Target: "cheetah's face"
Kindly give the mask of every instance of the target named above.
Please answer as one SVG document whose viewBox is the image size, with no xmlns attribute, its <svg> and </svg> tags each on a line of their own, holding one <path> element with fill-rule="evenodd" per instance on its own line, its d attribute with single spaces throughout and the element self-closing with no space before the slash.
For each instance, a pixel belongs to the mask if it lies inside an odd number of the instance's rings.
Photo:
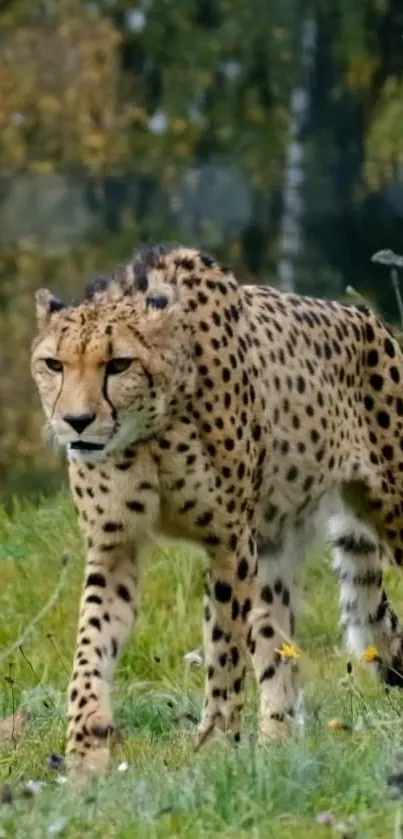
<svg viewBox="0 0 403 839">
<path fill-rule="evenodd" d="M 40 396 L 46 419 L 46 435 L 68 450 L 69 459 L 98 461 L 136 441 L 151 438 L 167 421 L 170 403 L 178 383 L 184 352 L 180 309 L 169 296 L 173 292 L 156 296 L 139 295 L 87 301 L 77 306 L 65 307 L 48 292 L 43 290 L 37 293 L 38 334 L 32 348 L 31 368 Z"/>
</svg>

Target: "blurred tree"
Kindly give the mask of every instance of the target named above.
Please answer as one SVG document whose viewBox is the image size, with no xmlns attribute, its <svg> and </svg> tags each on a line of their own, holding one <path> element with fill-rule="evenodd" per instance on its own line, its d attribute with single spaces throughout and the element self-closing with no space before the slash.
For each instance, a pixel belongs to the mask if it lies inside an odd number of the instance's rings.
<svg viewBox="0 0 403 839">
<path fill-rule="evenodd" d="M 42 228 L 40 237 L 26 237 L 26 230 L 21 231 L 21 210 L 26 208 L 31 227 L 35 231 L 38 208 L 35 201 L 39 176 L 46 177 L 48 202 L 57 200 L 63 183 L 59 173 L 103 175 L 106 167 L 113 173 L 129 152 L 127 130 L 128 113 L 119 95 L 120 69 L 118 47 L 120 36 L 109 21 L 71 0 L 60 0 L 56 3 L 24 2 L 8 2 L 0 18 L 0 184 L 2 219 L 0 261 L 0 398 L 1 411 L 0 478 L 11 471 L 15 475 L 26 474 L 27 466 L 38 465 L 41 455 L 39 427 L 41 421 L 29 371 L 29 345 L 33 324 L 33 293 L 39 284 L 56 280 L 73 290 L 84 265 L 95 264 L 94 248 L 80 246 L 76 252 L 63 248 L 56 255 L 52 250 L 51 228 L 54 217 L 54 202 L 47 216 L 48 231 Z M 47 456 L 47 464 L 53 469 L 58 463 Z M 10 211 L 17 210 L 15 218 Z"/>
<path fill-rule="evenodd" d="M 303 218 L 305 211 L 306 147 L 305 140 L 311 105 L 312 68 L 315 61 L 317 34 L 317 20 L 312 14 L 302 16 L 301 27 L 300 68 L 298 82 L 291 93 L 289 135 L 284 170 L 283 209 L 280 236 L 280 254 L 277 273 L 277 283 L 280 290 L 295 292 L 298 276 L 298 260 L 303 250 Z"/>
<path fill-rule="evenodd" d="M 369 294 L 392 321 L 396 316 L 396 306 L 394 294 L 381 269 L 370 262 L 373 251 L 386 247 L 399 251 L 403 216 L 403 192 L 400 174 L 390 151 L 397 138 L 394 116 L 400 106 L 396 80 L 403 79 L 403 15 L 400 0 L 361 0 L 353 4 L 346 0 L 317 0 L 319 33 L 316 70 L 313 81 L 313 99 L 309 141 L 310 151 L 306 221 L 305 228 L 307 244 L 298 288 L 308 293 L 343 294 L 346 285 L 350 284 Z M 394 94 L 384 123 L 384 104 L 392 85 Z"/>
<path fill-rule="evenodd" d="M 117 50 L 119 35 L 112 25 L 91 7 L 91 12 L 77 0 L 61 0 L 48 6 L 46 13 L 41 3 L 23 4 L 28 16 L 23 22 L 13 26 L 11 3 L 6 20 L 2 19 L 1 28 L 2 48 L 0 54 L 0 173 L 20 172 L 45 173 L 56 171 L 103 171 L 106 164 L 110 170 L 119 165 L 128 151 L 127 134 L 128 112 L 119 95 L 120 70 Z M 21 15 L 21 2 L 14 5 Z"/>
<path fill-rule="evenodd" d="M 136 92 L 136 104 L 146 116 L 143 133 L 131 131 L 133 157 L 137 170 L 153 173 L 173 195 L 174 210 L 180 209 L 183 192 L 177 196 L 175 186 L 189 168 L 198 165 L 198 181 L 192 195 L 193 216 L 199 218 L 193 229 L 188 223 L 188 238 L 194 237 L 199 244 L 217 248 L 248 270 L 273 273 L 275 268 L 278 213 L 272 198 L 281 187 L 284 152 L 289 124 L 289 100 L 299 59 L 299 21 L 294 0 L 269 3 L 265 0 L 178 0 L 174 4 L 165 0 L 158 3 L 141 2 L 135 9 L 129 0 L 119 0 L 112 4 L 104 2 L 102 8 L 122 33 L 122 60 L 128 82 Z M 202 204 L 203 184 L 209 181 L 212 164 L 218 177 L 220 167 L 226 171 L 227 205 L 245 203 L 244 191 L 237 189 L 241 177 L 245 178 L 249 186 L 250 213 L 240 234 L 225 225 L 225 206 L 221 208 L 223 231 L 215 235 L 212 231 L 213 199 L 210 203 L 207 222 Z M 233 195 L 228 187 L 233 172 Z"/>
<path fill-rule="evenodd" d="M 28 370 L 29 343 L 33 326 L 33 290 L 44 282 L 74 295 L 88 272 L 127 257 L 139 240 L 177 238 L 214 249 L 219 257 L 232 262 L 240 279 L 274 280 L 281 250 L 280 229 L 284 164 L 289 136 L 291 94 L 299 78 L 301 21 L 311 12 L 317 21 L 316 61 L 311 77 L 312 109 L 302 137 L 307 151 L 306 178 L 301 198 L 304 202 L 304 248 L 296 284 L 299 291 L 332 295 L 342 293 L 347 282 L 369 291 L 391 317 L 395 304 L 389 284 L 379 281 L 381 269 L 370 264 L 372 251 L 385 247 L 400 248 L 403 195 L 399 191 L 403 24 L 400 0 L 316 0 L 311 5 L 293 0 L 158 0 L 90 0 L 5 0 L 0 8 L 0 478 L 12 473 L 26 480 L 26 469 L 55 468 L 58 462 L 42 455 L 39 437 L 40 413 Z"/>
</svg>

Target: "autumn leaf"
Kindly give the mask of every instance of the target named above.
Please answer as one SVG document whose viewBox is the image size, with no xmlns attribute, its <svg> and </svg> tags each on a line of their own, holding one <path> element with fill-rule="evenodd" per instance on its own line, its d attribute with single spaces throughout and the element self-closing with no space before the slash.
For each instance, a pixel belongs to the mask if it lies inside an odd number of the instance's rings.
<svg viewBox="0 0 403 839">
<path fill-rule="evenodd" d="M 17 712 L 9 717 L 0 722 L 0 748 L 4 749 L 14 745 L 24 736 L 27 730 L 29 721 L 29 715 L 27 711 L 23 710 Z"/>
</svg>

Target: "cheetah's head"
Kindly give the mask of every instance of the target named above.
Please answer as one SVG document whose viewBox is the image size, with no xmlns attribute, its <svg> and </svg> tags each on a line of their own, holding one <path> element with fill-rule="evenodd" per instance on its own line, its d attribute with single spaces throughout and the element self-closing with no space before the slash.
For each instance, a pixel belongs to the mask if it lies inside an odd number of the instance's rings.
<svg viewBox="0 0 403 839">
<path fill-rule="evenodd" d="M 75 460 L 98 461 L 139 440 L 149 439 L 166 424 L 175 393 L 185 374 L 186 359 L 184 318 L 175 287 L 167 284 L 152 290 L 127 290 L 119 283 L 113 281 L 78 305 L 66 306 L 45 290 L 38 291 L 36 297 L 38 333 L 32 345 L 31 370 L 39 392 L 46 420 L 46 436 L 68 451 L 69 458 Z"/>
</svg>

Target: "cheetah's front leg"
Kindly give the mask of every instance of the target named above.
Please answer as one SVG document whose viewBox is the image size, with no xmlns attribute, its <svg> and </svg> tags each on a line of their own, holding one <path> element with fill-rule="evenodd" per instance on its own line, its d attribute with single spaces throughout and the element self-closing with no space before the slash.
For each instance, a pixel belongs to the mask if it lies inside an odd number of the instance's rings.
<svg viewBox="0 0 403 839">
<path fill-rule="evenodd" d="M 238 537 L 234 532 L 232 538 L 235 550 L 227 553 L 220 550 L 212 553 L 211 567 L 206 580 L 203 633 L 206 674 L 205 697 L 200 732 L 199 744 L 203 743 L 216 730 L 231 732 L 237 742 L 240 736 L 240 725 L 244 701 L 247 649 L 249 634 L 249 618 L 255 596 L 257 565 L 257 558 L 255 541 L 246 528 Z"/>
<path fill-rule="evenodd" d="M 96 771 L 102 769 L 107 762 L 109 748 L 108 739 L 113 729 L 113 722 L 109 692 L 118 657 L 130 633 L 136 613 L 136 592 L 137 574 L 134 550 L 131 545 L 132 559 L 126 559 L 116 551 L 112 551 L 114 561 L 101 562 L 92 555 L 88 562 L 85 584 L 81 602 L 77 645 L 73 673 L 69 690 L 67 745 L 67 754 L 76 764 L 84 762 L 88 769 Z"/>
<path fill-rule="evenodd" d="M 109 736 L 114 728 L 110 699 L 110 686 L 119 657 L 132 629 L 137 609 L 138 553 L 157 516 L 159 505 L 156 480 L 151 469 L 147 468 L 147 481 L 143 480 L 144 467 L 139 469 L 135 459 L 124 461 L 125 469 L 119 471 L 119 464 L 103 465 L 101 474 L 82 467 L 70 466 L 71 484 L 88 548 L 84 588 L 81 600 L 78 634 L 73 673 L 69 688 L 67 745 L 66 752 L 73 774 L 99 773 L 107 766 L 109 753 Z M 103 486 L 103 496 L 98 497 L 97 486 Z"/>
</svg>

